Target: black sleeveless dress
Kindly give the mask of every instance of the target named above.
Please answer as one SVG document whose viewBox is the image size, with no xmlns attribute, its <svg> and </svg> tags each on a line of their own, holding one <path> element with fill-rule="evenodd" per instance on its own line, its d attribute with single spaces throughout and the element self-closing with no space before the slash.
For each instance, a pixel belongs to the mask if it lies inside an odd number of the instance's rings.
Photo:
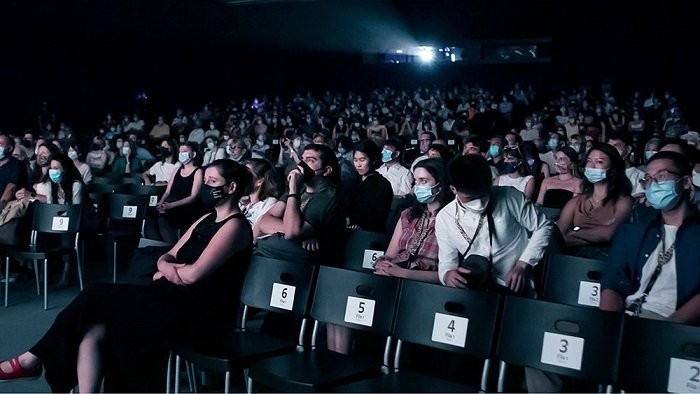
<svg viewBox="0 0 700 394">
<path fill-rule="evenodd" d="M 205 213 L 204 209 L 198 198 L 191 203 L 173 208 L 169 210 L 163 215 L 172 227 L 183 230 L 183 232 Z M 189 175 L 185 177 L 181 175 L 182 169 L 176 171 L 170 193 L 166 201 L 171 202 L 180 200 L 190 196 L 192 191 L 195 176 L 193 175 L 202 168 L 197 168 Z"/>
<path fill-rule="evenodd" d="M 250 234 L 248 244 L 210 275 L 194 284 L 186 286 L 175 285 L 162 278 L 148 286 L 121 284 L 98 284 L 85 289 L 60 313 L 45 335 L 30 351 L 41 360 L 45 369 L 45 377 L 53 392 L 69 392 L 77 383 L 76 367 L 79 344 L 89 328 L 97 324 L 103 324 L 107 330 L 102 347 L 105 392 L 164 392 L 168 352 L 171 344 L 215 334 L 233 328 L 240 303 L 240 292 L 252 250 L 252 231 L 244 215 L 238 212 L 217 223 L 213 213 L 201 221 L 176 256 L 178 263 L 193 264 L 220 228 L 229 220 L 240 220 Z"/>
</svg>

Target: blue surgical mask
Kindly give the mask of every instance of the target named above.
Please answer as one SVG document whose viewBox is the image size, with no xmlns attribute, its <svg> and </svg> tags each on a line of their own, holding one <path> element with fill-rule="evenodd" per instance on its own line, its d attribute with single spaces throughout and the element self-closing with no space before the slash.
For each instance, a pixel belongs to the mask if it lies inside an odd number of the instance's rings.
<svg viewBox="0 0 700 394">
<path fill-rule="evenodd" d="M 500 146 L 496 145 L 490 145 L 489 150 L 489 155 L 492 157 L 496 157 L 500 155 L 501 150 Z"/>
<path fill-rule="evenodd" d="M 647 161 L 655 154 L 658 152 L 654 150 L 647 150 L 644 152 L 645 160 Z"/>
<path fill-rule="evenodd" d="M 597 183 L 602 181 L 606 179 L 606 174 L 607 170 L 594 168 L 586 167 L 584 171 L 584 174 L 587 179 L 592 183 Z"/>
<path fill-rule="evenodd" d="M 191 160 L 190 155 L 189 157 L 189 152 L 180 152 L 178 155 L 178 161 L 183 165 L 184 165 L 188 164 Z"/>
<path fill-rule="evenodd" d="M 413 190 L 416 198 L 419 203 L 428 203 L 433 200 L 435 196 L 431 190 L 438 185 L 433 186 L 423 185 L 415 185 Z"/>
<path fill-rule="evenodd" d="M 674 206 L 680 197 L 676 190 L 676 185 L 677 181 L 671 180 L 659 182 L 652 182 L 650 186 L 645 191 L 645 195 L 647 200 L 652 207 L 659 210 L 663 210 Z"/>
<path fill-rule="evenodd" d="M 63 176 L 63 172 L 61 170 L 55 169 L 49 169 L 48 174 L 51 181 L 58 184 L 62 181 Z"/>
<path fill-rule="evenodd" d="M 548 142 L 548 147 L 552 150 L 553 150 L 557 148 L 559 143 L 558 140 L 554 139 L 549 139 Z"/>
<path fill-rule="evenodd" d="M 390 162 L 393 158 L 393 152 L 387 149 L 383 149 L 381 153 L 382 154 L 381 161 L 384 163 Z"/>
<path fill-rule="evenodd" d="M 5 154 L 6 148 L 4 147 L 0 147 L 0 160 L 1 160 L 5 158 Z"/>
</svg>

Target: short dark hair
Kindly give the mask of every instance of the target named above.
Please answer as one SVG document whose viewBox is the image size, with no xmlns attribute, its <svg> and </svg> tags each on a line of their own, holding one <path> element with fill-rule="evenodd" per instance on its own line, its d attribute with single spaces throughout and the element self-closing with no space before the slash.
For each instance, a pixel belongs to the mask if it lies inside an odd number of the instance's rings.
<svg viewBox="0 0 700 394">
<path fill-rule="evenodd" d="M 392 147 L 397 151 L 403 151 L 404 147 L 404 145 L 399 139 L 395 138 L 388 138 L 384 144 L 386 147 L 387 145 Z"/>
<path fill-rule="evenodd" d="M 319 153 L 319 157 L 321 161 L 323 167 L 329 166 L 333 169 L 329 178 L 336 185 L 340 183 L 340 167 L 336 156 L 333 150 L 329 146 L 321 144 L 316 144 L 312 143 L 305 146 L 304 151 L 309 150 L 313 150 Z"/>
<path fill-rule="evenodd" d="M 459 192 L 472 195 L 482 195 L 486 194 L 490 191 L 492 183 L 492 175 L 490 167 L 487 161 L 482 155 L 472 154 L 457 156 L 451 160 L 447 169 L 449 183 Z"/>
<path fill-rule="evenodd" d="M 692 175 L 692 166 L 689 159 L 685 156 L 679 153 L 672 151 L 662 151 L 655 154 L 651 157 L 647 163 L 647 165 L 654 161 L 663 159 L 670 160 L 673 164 L 674 168 L 677 172 L 683 176 L 688 176 Z"/>
<path fill-rule="evenodd" d="M 489 147 L 489 142 L 484 138 L 478 135 L 468 135 L 470 136 L 466 136 L 463 140 L 463 144 L 465 147 L 468 143 L 472 143 L 473 145 L 478 147 L 482 153 L 484 153 L 488 151 Z"/>
<path fill-rule="evenodd" d="M 371 168 L 373 168 L 379 158 L 380 152 L 379 148 L 375 142 L 371 140 L 365 140 L 357 143 L 353 150 L 355 151 L 364 153 L 368 157 L 370 164 Z"/>
</svg>

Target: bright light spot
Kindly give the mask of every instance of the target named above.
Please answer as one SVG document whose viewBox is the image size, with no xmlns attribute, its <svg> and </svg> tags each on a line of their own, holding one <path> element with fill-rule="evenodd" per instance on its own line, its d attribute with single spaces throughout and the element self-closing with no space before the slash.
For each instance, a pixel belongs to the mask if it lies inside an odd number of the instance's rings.
<svg viewBox="0 0 700 394">
<path fill-rule="evenodd" d="M 427 63 L 431 62 L 434 60 L 435 56 L 434 48 L 432 47 L 418 47 L 417 55 L 422 62 Z"/>
<path fill-rule="evenodd" d="M 402 54 L 404 51 L 400 49 L 397 49 L 395 52 L 398 54 Z"/>
<path fill-rule="evenodd" d="M 452 54 L 451 54 L 450 58 L 451 62 L 454 62 L 452 63 L 456 62 L 456 57 L 454 53 Z"/>
</svg>

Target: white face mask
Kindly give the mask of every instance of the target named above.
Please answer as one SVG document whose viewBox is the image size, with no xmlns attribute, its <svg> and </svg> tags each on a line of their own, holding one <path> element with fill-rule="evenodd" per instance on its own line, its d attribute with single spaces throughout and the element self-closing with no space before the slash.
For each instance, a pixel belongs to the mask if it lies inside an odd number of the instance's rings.
<svg viewBox="0 0 700 394">
<path fill-rule="evenodd" d="M 122 154 L 125 156 L 129 156 L 131 152 L 131 151 L 130 147 L 126 146 L 125 145 L 122 149 Z"/>
<path fill-rule="evenodd" d="M 458 198 L 457 203 L 469 211 L 473 213 L 480 214 L 485 211 L 490 199 L 489 195 L 487 195 L 478 199 L 474 199 L 470 201 L 463 205 Z"/>
<path fill-rule="evenodd" d="M 215 144 L 213 142 L 209 142 L 207 143 L 207 147 L 209 150 L 213 150 L 215 148 Z"/>
<path fill-rule="evenodd" d="M 693 170 L 692 173 L 692 182 L 696 187 L 700 187 L 700 173 Z"/>
</svg>

